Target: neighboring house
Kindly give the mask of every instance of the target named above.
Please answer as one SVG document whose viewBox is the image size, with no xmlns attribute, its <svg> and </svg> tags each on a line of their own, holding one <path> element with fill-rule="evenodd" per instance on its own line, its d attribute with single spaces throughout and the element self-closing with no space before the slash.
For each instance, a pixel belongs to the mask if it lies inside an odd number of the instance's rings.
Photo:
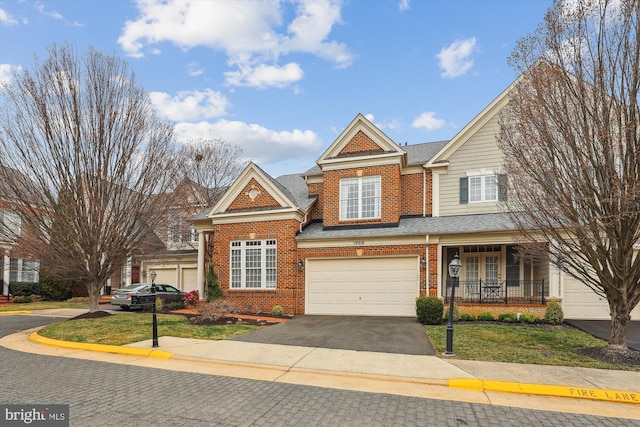
<svg viewBox="0 0 640 427">
<path fill-rule="evenodd" d="M 288 314 L 415 316 L 415 298 L 422 295 L 447 297 L 450 293 L 447 277 L 447 264 L 459 253 L 463 268 L 455 298 L 478 311 L 493 310 L 542 314 L 550 298 L 561 299 L 567 318 L 609 319 L 608 304 L 586 287 L 561 272 L 550 261 L 535 261 L 522 256 L 515 239 L 517 231 L 504 210 L 503 200 L 507 197 L 502 155 L 496 143 L 499 110 L 507 103 L 507 89 L 449 141 L 410 145 L 397 145 L 360 113 L 317 160 L 317 165 L 304 173 L 273 178 L 252 162 L 212 208 L 196 217 L 193 222 L 200 233 L 197 276 L 201 292 L 208 263 L 213 262 L 225 297 L 247 311 L 270 312 L 275 305 L 281 305 Z M 205 240 L 214 242 L 210 257 Z M 640 318 L 640 309 L 635 309 L 633 318 Z"/>
<path fill-rule="evenodd" d="M 13 193 L 7 183 L 0 183 L 0 248 L 2 256 L 0 263 L 0 291 L 2 295 L 8 296 L 9 292 L 9 284 L 13 282 L 29 282 L 34 283 L 39 281 L 40 261 L 27 256 L 18 243 L 19 240 L 23 240 L 27 235 L 27 231 L 22 217 L 19 211 L 15 209 L 16 199 L 10 195 Z M 17 171 L 13 170 L 12 174 L 21 174 Z M 25 179 L 24 175 L 20 179 Z"/>
<path fill-rule="evenodd" d="M 156 273 L 156 283 L 169 284 L 185 291 L 197 289 L 197 263 L 199 234 L 191 222 L 191 218 L 206 207 L 207 201 L 214 196 L 211 190 L 203 187 L 189 179 L 184 179 L 175 190 L 175 199 L 181 201 L 167 217 L 166 227 L 154 230 L 151 237 L 153 250 L 148 250 L 129 260 L 110 281 L 112 288 L 139 282 L 151 283 L 150 273 L 153 269 Z"/>
</svg>

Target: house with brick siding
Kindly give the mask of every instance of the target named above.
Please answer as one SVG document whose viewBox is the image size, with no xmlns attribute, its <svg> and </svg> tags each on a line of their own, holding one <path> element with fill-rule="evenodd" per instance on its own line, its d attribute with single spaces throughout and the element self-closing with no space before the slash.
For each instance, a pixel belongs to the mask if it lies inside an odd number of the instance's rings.
<svg viewBox="0 0 640 427">
<path fill-rule="evenodd" d="M 419 296 L 449 297 L 452 282 L 447 276 L 447 265 L 457 253 L 463 265 L 455 300 L 469 312 L 487 311 L 532 313 L 542 316 L 550 298 L 561 301 L 567 318 L 608 318 L 608 306 L 587 288 L 561 272 L 552 262 L 529 259 L 516 242 L 516 228 L 504 211 L 504 201 L 507 195 L 502 153 L 497 146 L 498 114 L 507 101 L 507 89 L 449 141 L 398 145 L 360 113 L 355 117 L 316 162 L 316 166 L 302 173 L 273 178 L 251 162 L 214 207 L 194 218 L 194 225 L 200 234 L 197 277 L 204 295 L 204 279 L 209 263 L 213 263 L 225 298 L 237 303 L 243 311 L 269 313 L 276 304 L 282 306 L 287 314 L 404 316 L 415 316 L 415 299 Z"/>
</svg>

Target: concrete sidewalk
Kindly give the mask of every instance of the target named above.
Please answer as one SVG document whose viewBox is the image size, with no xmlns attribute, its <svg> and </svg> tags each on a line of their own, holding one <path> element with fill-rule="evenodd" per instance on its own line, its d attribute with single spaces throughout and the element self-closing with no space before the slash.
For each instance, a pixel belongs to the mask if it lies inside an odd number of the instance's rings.
<svg viewBox="0 0 640 427">
<path fill-rule="evenodd" d="M 20 351 L 136 365 L 141 366 L 288 383 L 371 392 L 377 392 L 429 398 L 463 401 L 635 419 L 640 419 L 640 372 L 552 366 L 469 361 L 442 358 L 434 356 L 385 353 L 234 341 L 214 341 L 167 337 L 159 337 L 159 349 L 152 349 L 150 340 L 124 346 L 91 345 L 56 341 L 41 337 L 34 331 L 24 331 L 0 339 L 0 345 Z"/>
</svg>

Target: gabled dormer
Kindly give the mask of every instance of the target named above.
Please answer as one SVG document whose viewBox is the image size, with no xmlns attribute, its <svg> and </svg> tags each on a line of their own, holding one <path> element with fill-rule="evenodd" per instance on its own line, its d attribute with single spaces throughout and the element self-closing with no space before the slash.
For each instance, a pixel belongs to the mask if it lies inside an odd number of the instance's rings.
<svg viewBox="0 0 640 427">
<path fill-rule="evenodd" d="M 215 223 L 245 222 L 252 221 L 278 219 L 296 219 L 300 221 L 304 218 L 306 206 L 300 206 L 289 191 L 255 164 L 251 162 L 229 188 L 207 215 Z"/>
<path fill-rule="evenodd" d="M 355 226 L 364 225 L 393 225 L 399 222 L 401 211 L 401 170 L 406 163 L 406 152 L 360 113 L 354 119 L 321 156 L 317 162 L 319 169 L 308 175 L 307 180 L 311 193 L 319 192 L 322 209 L 322 217 L 325 227 Z"/>
</svg>

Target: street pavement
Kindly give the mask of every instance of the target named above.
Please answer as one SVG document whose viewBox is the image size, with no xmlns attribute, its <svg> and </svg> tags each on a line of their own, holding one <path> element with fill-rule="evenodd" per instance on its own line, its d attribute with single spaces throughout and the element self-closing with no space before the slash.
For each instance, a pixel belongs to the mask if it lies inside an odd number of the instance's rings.
<svg viewBox="0 0 640 427">
<path fill-rule="evenodd" d="M 467 361 L 424 355 L 371 352 L 353 350 L 230 341 L 207 341 L 166 337 L 159 337 L 160 349 L 152 349 L 150 340 L 122 347 L 100 346 L 89 348 L 57 342 L 48 342 L 30 331 L 14 333 L 0 339 L 0 345 L 13 350 L 68 359 L 81 359 L 119 364 L 118 372 L 133 372 L 137 369 L 158 368 L 175 372 L 207 374 L 203 377 L 215 376 L 263 382 L 285 386 L 311 386 L 334 391 L 330 400 L 338 409 L 341 402 L 333 400 L 337 390 L 408 397 L 495 407 L 508 407 L 531 411 L 556 411 L 568 418 L 563 421 L 553 417 L 553 423 L 536 422 L 529 412 L 522 421 L 544 425 L 607 425 L 608 420 L 617 419 L 609 425 L 640 425 L 640 372 L 630 372 L 576 368 Z M 476 409 L 461 418 L 443 419 L 438 423 L 411 422 L 418 413 L 403 414 L 405 422 L 391 422 L 384 416 L 374 420 L 363 414 L 350 411 L 352 422 L 335 422 L 331 425 L 466 425 L 475 425 L 501 425 L 500 418 L 479 418 Z M 72 311 L 54 310 L 37 313 L 41 315 L 71 317 L 79 313 Z M 320 418 L 315 422 L 307 422 L 306 415 L 302 424 L 329 425 L 332 418 Z M 312 400 L 306 402 L 304 412 L 324 405 Z M 246 423 L 227 423 L 207 425 L 260 425 L 259 419 Z M 130 381 L 124 380 L 124 388 L 140 379 L 135 373 Z M 579 418 L 589 416 L 611 417 L 602 419 Z M 119 373 L 112 381 L 123 381 Z M 297 414 L 300 409 L 288 408 Z M 294 425 L 287 422 L 278 423 L 274 424 Z"/>
</svg>

